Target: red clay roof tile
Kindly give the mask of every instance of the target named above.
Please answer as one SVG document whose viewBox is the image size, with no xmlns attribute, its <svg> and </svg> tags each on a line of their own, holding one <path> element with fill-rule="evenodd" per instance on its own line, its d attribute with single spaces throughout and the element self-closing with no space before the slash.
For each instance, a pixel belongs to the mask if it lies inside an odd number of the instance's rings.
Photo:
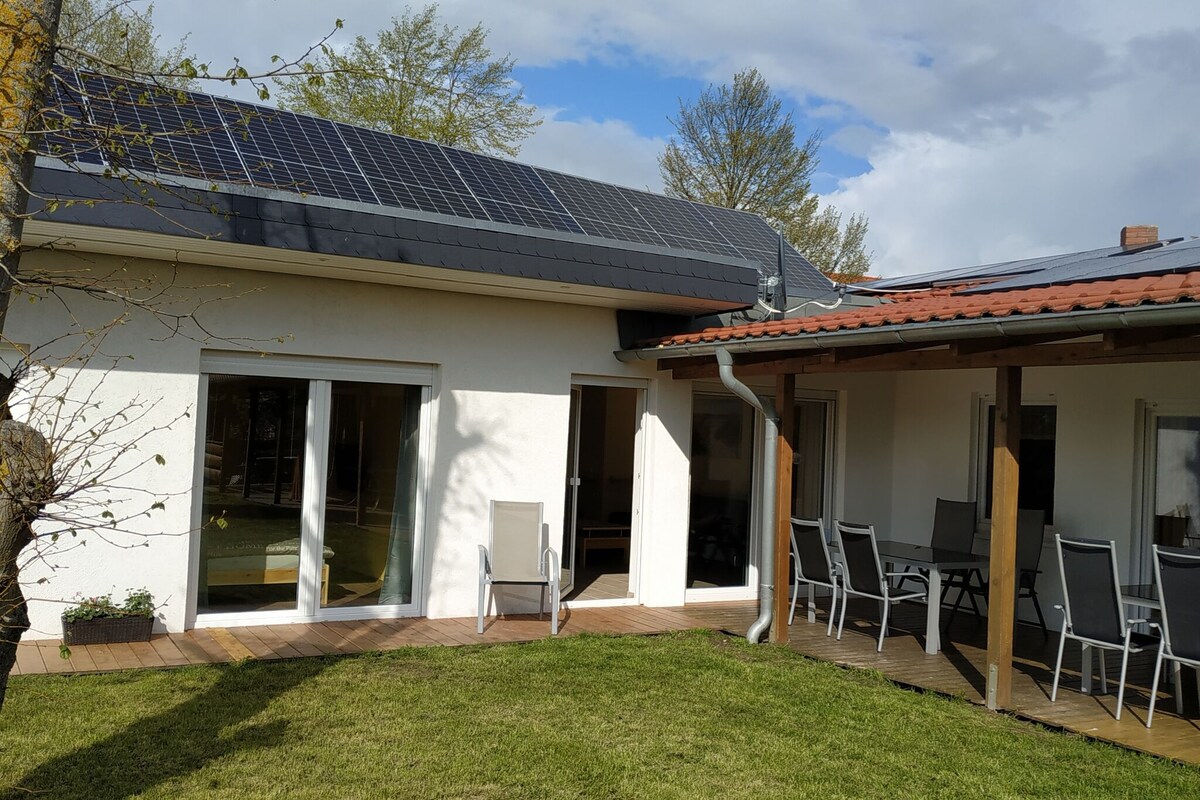
<svg viewBox="0 0 1200 800">
<path fill-rule="evenodd" d="M 670 336 L 641 343 L 640 347 L 661 347 L 834 331 L 950 320 L 1066 312 L 1074 310 L 1137 306 L 1145 303 L 1162 304 L 1200 300 L 1200 270 L 1189 273 L 1134 277 L 1055 286 L 1019 289 L 983 294 L 958 295 L 953 292 L 967 287 L 939 287 L 923 292 L 910 292 L 885 295 L 885 304 L 815 316 L 711 328 L 699 332 Z"/>
</svg>

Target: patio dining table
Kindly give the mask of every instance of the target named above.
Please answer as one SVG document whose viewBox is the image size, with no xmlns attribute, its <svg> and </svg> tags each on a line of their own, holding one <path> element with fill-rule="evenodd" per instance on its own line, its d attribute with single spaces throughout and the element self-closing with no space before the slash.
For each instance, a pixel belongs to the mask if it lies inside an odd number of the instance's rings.
<svg viewBox="0 0 1200 800">
<path fill-rule="evenodd" d="M 895 564 L 915 567 L 927 573 L 929 582 L 927 604 L 925 653 L 935 655 L 941 650 L 940 637 L 940 619 L 942 580 L 942 573 L 973 569 L 986 569 L 988 565 L 987 556 L 896 541 L 877 540 L 879 558 L 885 565 L 885 571 L 893 571 Z M 831 553 L 836 557 L 840 557 L 835 542 L 831 546 Z"/>
</svg>

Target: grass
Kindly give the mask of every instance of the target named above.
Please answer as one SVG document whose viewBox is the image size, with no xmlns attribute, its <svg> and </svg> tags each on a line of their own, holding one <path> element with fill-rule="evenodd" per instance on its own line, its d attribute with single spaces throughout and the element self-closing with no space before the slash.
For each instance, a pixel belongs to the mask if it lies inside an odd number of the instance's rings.
<svg viewBox="0 0 1200 800">
<path fill-rule="evenodd" d="M 657 637 L 573 637 L 521 645 L 403 649 L 383 654 L 80 676 L 21 676 L 13 679 L 0 723 L 0 797 L 297 798 L 415 797 L 420 798 L 763 798 L 807 796 L 837 798 L 1200 797 L 1200 771 L 994 715 L 963 702 L 898 689 L 874 673 L 847 671 L 772 646 L 754 647 L 713 634 L 690 633 Z"/>
</svg>

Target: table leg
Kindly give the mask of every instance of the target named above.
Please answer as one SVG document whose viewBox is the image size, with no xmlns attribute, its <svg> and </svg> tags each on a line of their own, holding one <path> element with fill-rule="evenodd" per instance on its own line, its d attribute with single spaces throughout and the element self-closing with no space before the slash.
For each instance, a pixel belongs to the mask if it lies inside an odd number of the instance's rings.
<svg viewBox="0 0 1200 800">
<path fill-rule="evenodd" d="M 816 624 L 816 619 L 815 587 L 812 583 L 808 583 L 807 586 L 808 620 L 810 624 Z"/>
<path fill-rule="evenodd" d="M 930 569 L 928 578 L 929 581 L 927 603 L 926 641 L 925 651 L 927 654 L 936 655 L 940 650 L 940 614 L 941 576 L 938 569 Z"/>
</svg>

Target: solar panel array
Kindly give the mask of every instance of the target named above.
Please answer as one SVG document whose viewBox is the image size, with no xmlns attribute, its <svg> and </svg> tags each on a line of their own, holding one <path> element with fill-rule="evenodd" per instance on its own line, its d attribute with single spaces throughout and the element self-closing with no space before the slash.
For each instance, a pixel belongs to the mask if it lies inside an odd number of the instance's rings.
<svg viewBox="0 0 1200 800">
<path fill-rule="evenodd" d="M 216 183 L 242 184 L 341 200 L 702 253 L 757 262 L 763 274 L 777 271 L 779 237 L 760 217 L 580 178 L 493 157 L 234 100 L 140 84 L 95 74 L 55 69 L 52 116 L 58 128 L 43 139 L 42 155 L 109 167 L 120 173 L 184 176 Z M 785 248 L 784 270 L 790 296 L 827 294 L 832 284 L 790 246 Z"/>
</svg>

